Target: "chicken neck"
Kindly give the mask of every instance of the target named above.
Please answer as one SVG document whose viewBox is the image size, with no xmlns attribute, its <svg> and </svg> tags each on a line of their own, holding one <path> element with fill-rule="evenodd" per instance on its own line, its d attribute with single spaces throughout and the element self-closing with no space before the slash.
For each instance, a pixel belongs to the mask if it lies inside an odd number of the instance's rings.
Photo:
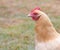
<svg viewBox="0 0 60 50">
<path fill-rule="evenodd" d="M 42 15 L 39 20 L 36 21 L 36 27 L 35 28 L 37 41 L 44 42 L 48 42 L 46 41 L 53 40 L 56 36 L 57 38 L 58 34 L 53 26 L 53 25 L 50 20 L 47 16 L 43 15 Z M 43 17 L 45 16 L 45 18 Z"/>
</svg>

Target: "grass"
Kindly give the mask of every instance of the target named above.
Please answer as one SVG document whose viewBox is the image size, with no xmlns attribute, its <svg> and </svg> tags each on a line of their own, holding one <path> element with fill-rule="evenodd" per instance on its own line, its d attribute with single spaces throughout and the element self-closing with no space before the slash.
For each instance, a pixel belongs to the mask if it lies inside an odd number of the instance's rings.
<svg viewBox="0 0 60 50">
<path fill-rule="evenodd" d="M 0 27 L 0 50 L 25 50 L 23 49 L 28 50 L 29 50 L 29 48 L 33 50 L 34 49 L 34 45 L 31 44 L 34 44 L 33 40 L 34 42 L 33 38 L 34 40 L 34 33 L 33 29 L 34 25 L 32 21 L 27 19 L 23 19 L 24 21 L 24 22 L 20 24 L 20 23 L 16 26 L 17 25 L 13 26 L 10 26 L 6 28 L 4 27 Z M 21 19 L 21 18 L 20 17 L 20 19 Z"/>
<path fill-rule="evenodd" d="M 60 31 L 60 21 L 59 23 L 60 19 L 60 16 L 56 17 L 51 17 L 51 20 L 55 28 L 59 33 Z"/>
<path fill-rule="evenodd" d="M 34 24 L 35 24 L 32 20 L 27 17 L 28 18 L 24 17 L 19 18 L 25 21 L 21 23 L 18 23 L 18 25 L 12 25 L 14 26 L 11 25 L 7 27 L 0 27 L 0 50 L 31 50 L 29 49 L 34 50 Z M 51 20 L 57 30 L 59 30 L 60 28 L 60 23 L 59 20 L 60 22 L 60 17 L 54 18 L 56 17 L 52 17 Z M 15 18 L 14 17 L 14 19 L 15 19 Z"/>
</svg>

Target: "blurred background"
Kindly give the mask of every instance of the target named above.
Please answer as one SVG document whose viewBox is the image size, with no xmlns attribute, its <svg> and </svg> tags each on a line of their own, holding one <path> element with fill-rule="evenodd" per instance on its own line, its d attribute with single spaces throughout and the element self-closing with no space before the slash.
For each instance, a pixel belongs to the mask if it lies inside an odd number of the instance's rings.
<svg viewBox="0 0 60 50">
<path fill-rule="evenodd" d="M 36 22 L 32 21 L 33 20 L 28 17 L 27 16 L 27 15 L 32 9 L 36 7 L 40 7 L 42 11 L 46 13 L 50 18 L 54 26 L 59 33 L 60 31 L 60 0 L 0 0 L 0 50 L 34 50 L 34 31 L 35 33 L 34 29 L 35 23 Z"/>
</svg>

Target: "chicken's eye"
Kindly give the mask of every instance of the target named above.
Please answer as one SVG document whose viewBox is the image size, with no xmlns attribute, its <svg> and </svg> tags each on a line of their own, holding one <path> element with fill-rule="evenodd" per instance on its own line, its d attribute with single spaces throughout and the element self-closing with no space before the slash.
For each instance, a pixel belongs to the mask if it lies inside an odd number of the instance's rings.
<svg viewBox="0 0 60 50">
<path fill-rule="evenodd" d="M 33 13 L 34 15 L 38 15 L 38 13 Z"/>
</svg>

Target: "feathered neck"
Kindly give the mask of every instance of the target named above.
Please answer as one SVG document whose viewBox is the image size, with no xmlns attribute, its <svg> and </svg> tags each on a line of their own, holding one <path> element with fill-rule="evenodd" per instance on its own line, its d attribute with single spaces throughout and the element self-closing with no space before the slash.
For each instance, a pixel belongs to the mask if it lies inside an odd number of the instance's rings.
<svg viewBox="0 0 60 50">
<path fill-rule="evenodd" d="M 58 34 L 57 33 L 54 27 L 53 26 L 53 25 L 50 20 L 46 14 L 42 13 L 40 19 L 36 21 L 36 27 L 35 28 L 36 32 L 36 36 L 37 40 L 41 42 L 41 41 L 44 42 L 54 39 L 56 37 L 57 37 Z"/>
</svg>

